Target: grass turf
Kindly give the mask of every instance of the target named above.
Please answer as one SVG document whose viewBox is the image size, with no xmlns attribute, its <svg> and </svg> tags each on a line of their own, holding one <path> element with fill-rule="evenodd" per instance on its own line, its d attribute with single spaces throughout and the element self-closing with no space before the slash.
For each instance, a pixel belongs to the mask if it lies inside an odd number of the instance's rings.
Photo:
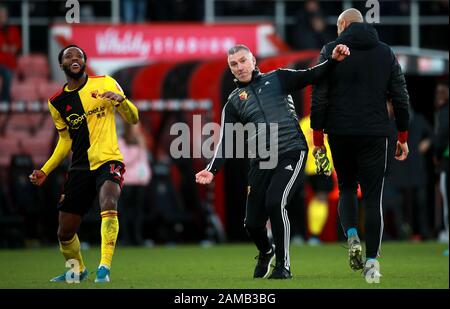
<svg viewBox="0 0 450 309">
<path fill-rule="evenodd" d="M 291 245 L 291 266 L 294 279 L 288 280 L 252 279 L 253 269 L 256 261 L 252 258 L 257 254 L 255 247 L 249 244 L 236 244 L 221 245 L 205 248 L 194 245 L 181 245 L 173 247 L 138 248 L 118 247 L 114 257 L 110 283 L 101 285 L 93 283 L 101 249 L 95 247 L 82 252 L 85 263 L 90 273 L 88 280 L 78 284 L 52 283 L 48 280 L 64 271 L 64 261 L 57 248 L 30 249 L 24 250 L 0 250 L 0 288 L 132 288 L 177 289 L 181 288 L 220 289 L 238 288 L 259 289 L 284 288 L 293 289 L 314 288 L 312 289 L 334 288 L 449 288 L 449 260 L 441 254 L 449 246 L 432 242 L 426 243 L 399 243 L 387 242 L 383 244 L 380 270 L 383 275 L 380 284 L 368 284 L 359 272 L 354 272 L 348 267 L 347 250 L 340 244 L 333 244 L 314 247 Z"/>
</svg>

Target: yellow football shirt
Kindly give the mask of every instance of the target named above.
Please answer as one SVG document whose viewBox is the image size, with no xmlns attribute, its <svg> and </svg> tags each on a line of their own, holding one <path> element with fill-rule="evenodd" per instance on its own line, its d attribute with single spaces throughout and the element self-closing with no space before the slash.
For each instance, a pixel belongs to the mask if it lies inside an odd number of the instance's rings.
<svg viewBox="0 0 450 309">
<path fill-rule="evenodd" d="M 48 103 L 50 112 L 56 127 L 59 131 L 68 129 L 72 143 L 72 150 L 73 154 L 72 159 L 71 170 L 95 170 L 108 161 L 115 160 L 123 162 L 123 158 L 118 145 L 115 120 L 115 109 L 113 103 L 98 96 L 107 91 L 112 91 L 123 95 L 123 91 L 117 82 L 111 76 L 88 76 L 85 83 L 77 89 L 69 91 L 65 85 L 64 89 L 49 99 Z"/>
</svg>

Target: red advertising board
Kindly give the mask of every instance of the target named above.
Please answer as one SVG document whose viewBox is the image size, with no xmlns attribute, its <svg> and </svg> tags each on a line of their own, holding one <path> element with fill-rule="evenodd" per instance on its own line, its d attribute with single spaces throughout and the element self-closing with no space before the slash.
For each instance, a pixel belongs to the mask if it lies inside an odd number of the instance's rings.
<svg viewBox="0 0 450 309">
<path fill-rule="evenodd" d="M 188 59 L 194 57 L 214 57 L 222 55 L 232 46 L 239 43 L 245 44 L 257 54 L 261 51 L 258 45 L 258 32 L 261 27 L 268 27 L 272 33 L 272 25 L 250 24 L 235 24 L 231 25 L 217 24 L 212 25 L 198 24 L 162 24 L 84 25 L 55 25 L 55 29 L 62 28 L 66 31 L 56 31 L 56 33 L 63 33 L 65 38 L 76 44 L 82 46 L 91 57 L 120 58 L 142 58 L 156 60 Z"/>
<path fill-rule="evenodd" d="M 88 56 L 88 63 L 95 71 L 99 71 L 103 74 L 122 67 L 139 63 L 145 63 L 163 61 L 181 61 L 193 59 L 209 59 L 225 56 L 229 48 L 237 44 L 245 44 L 258 56 L 273 54 L 277 48 L 271 44 L 271 38 L 275 33 L 273 26 L 269 24 L 217 24 L 189 23 L 152 23 L 150 24 L 91 24 L 53 25 L 52 30 L 53 42 L 57 42 L 59 46 L 55 46 L 55 51 L 67 44 L 75 44 L 81 46 L 86 52 Z"/>
<path fill-rule="evenodd" d="M 122 25 L 120 26 L 72 26 L 72 40 L 83 46 L 91 57 L 122 58 L 138 57 L 147 59 L 170 60 L 184 59 L 194 57 L 213 57 L 225 54 L 228 49 L 238 43 L 244 43 L 252 49 L 256 49 L 256 26 L 249 25 L 245 26 L 165 25 L 146 26 L 142 25 L 131 26 Z"/>
</svg>

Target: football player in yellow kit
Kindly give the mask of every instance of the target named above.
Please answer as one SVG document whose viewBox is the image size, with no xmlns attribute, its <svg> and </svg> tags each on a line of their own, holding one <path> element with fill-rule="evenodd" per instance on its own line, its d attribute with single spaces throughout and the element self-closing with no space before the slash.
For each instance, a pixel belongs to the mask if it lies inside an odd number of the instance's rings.
<svg viewBox="0 0 450 309">
<path fill-rule="evenodd" d="M 84 215 L 89 209 L 98 195 L 101 212 L 101 258 L 95 282 L 109 282 L 111 263 L 116 243 L 119 228 L 117 206 L 120 195 L 125 169 L 116 134 L 115 113 L 116 109 L 127 123 L 134 124 L 138 123 L 138 110 L 125 96 L 119 84 L 111 76 L 88 76 L 85 72 L 87 54 L 77 45 L 70 45 L 60 51 L 58 61 L 67 78 L 67 82 L 62 89 L 50 98 L 48 102 L 49 110 L 59 134 L 59 139 L 53 154 L 40 170 L 34 170 L 29 179 L 34 184 L 40 186 L 45 182 L 46 178 L 65 158 L 72 151 L 72 161 L 60 200 L 58 204 L 59 216 L 58 237 L 61 251 L 66 260 L 75 260 L 79 267 L 78 271 L 70 274 L 80 280 L 86 279 L 88 273 L 82 259 L 77 231 Z M 53 282 L 66 281 L 67 272 L 52 279 Z"/>
</svg>

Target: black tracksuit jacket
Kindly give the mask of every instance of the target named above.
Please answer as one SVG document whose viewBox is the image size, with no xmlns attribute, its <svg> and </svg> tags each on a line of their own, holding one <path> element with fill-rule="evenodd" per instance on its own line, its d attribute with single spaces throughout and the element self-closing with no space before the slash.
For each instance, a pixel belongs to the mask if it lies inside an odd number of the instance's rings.
<svg viewBox="0 0 450 309">
<path fill-rule="evenodd" d="M 207 170 L 215 174 L 223 164 L 225 160 L 224 153 L 226 136 L 225 123 L 240 123 L 244 125 L 250 122 L 256 124 L 265 124 L 268 132 L 269 123 L 278 123 L 278 155 L 294 152 L 298 153 L 302 150 L 308 150 L 307 143 L 299 125 L 292 98 L 290 93 L 297 91 L 306 86 L 317 82 L 331 70 L 337 62 L 329 57 L 314 67 L 304 70 L 279 69 L 268 73 L 260 73 L 257 69 L 253 72 L 251 81 L 247 83 L 242 83 L 236 80 L 237 87 L 229 96 L 228 100 L 223 109 L 221 120 L 221 139 L 214 156 L 208 165 Z M 246 142 L 255 137 L 251 135 Z M 256 160 L 261 159 L 256 153 Z"/>
<path fill-rule="evenodd" d="M 405 79 L 400 66 L 393 52 L 389 46 L 379 40 L 377 32 L 371 25 L 363 23 L 352 23 L 336 40 L 325 45 L 321 51 L 319 61 L 320 62 L 330 56 L 332 51 L 337 44 L 344 44 L 348 46 L 351 54 L 336 66 L 334 70 L 320 83 L 313 88 L 311 111 L 311 127 L 315 130 L 324 129 L 327 134 L 346 135 L 389 136 L 389 119 L 386 104 L 386 99 L 389 94 L 392 98 L 397 128 L 399 132 L 407 131 L 409 120 L 408 108 L 409 100 Z"/>
</svg>

